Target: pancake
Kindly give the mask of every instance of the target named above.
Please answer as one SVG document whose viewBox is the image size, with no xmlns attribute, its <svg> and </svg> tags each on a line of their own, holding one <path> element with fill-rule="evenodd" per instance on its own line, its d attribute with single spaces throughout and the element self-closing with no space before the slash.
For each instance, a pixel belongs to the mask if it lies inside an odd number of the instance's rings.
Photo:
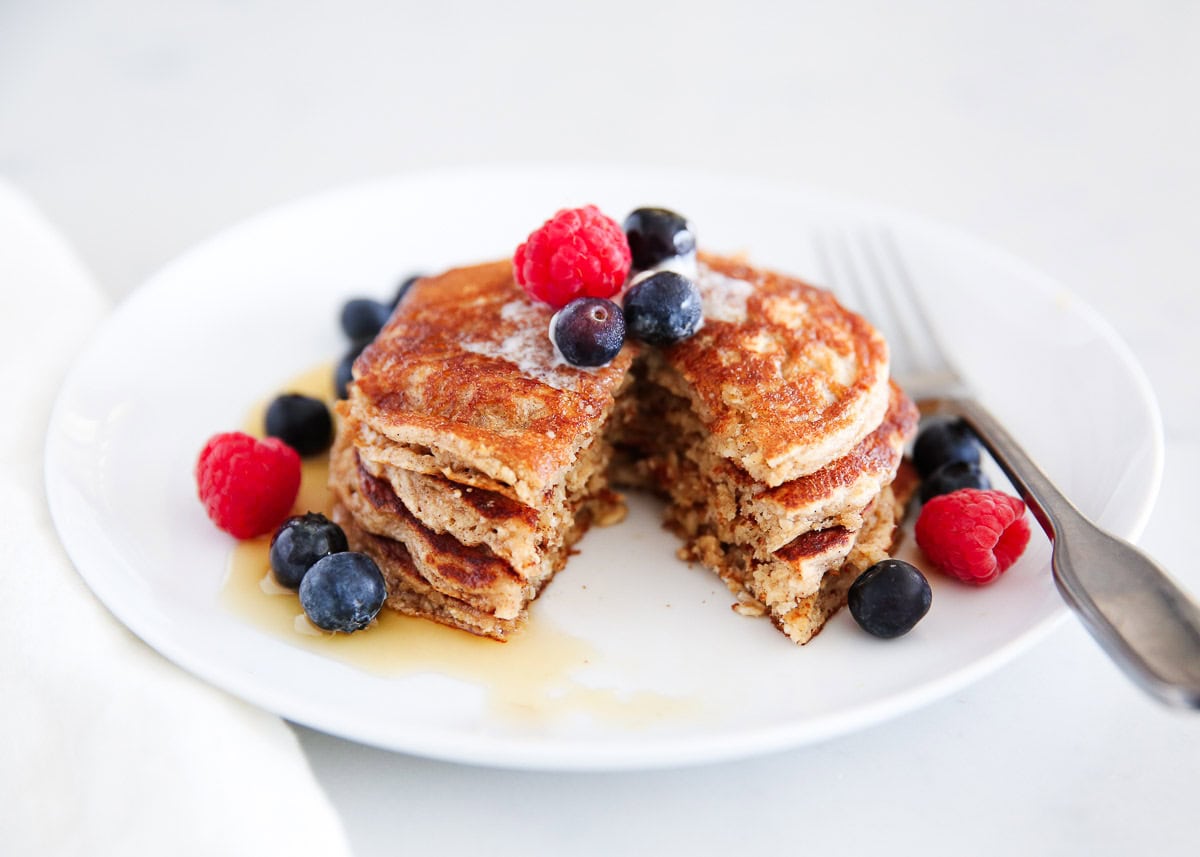
<svg viewBox="0 0 1200 857">
<path fill-rule="evenodd" d="M 330 466 L 336 513 L 353 547 L 371 554 L 385 571 L 391 608 L 503 640 L 524 622 L 531 601 L 566 564 L 573 546 L 591 524 L 618 521 L 625 508 L 609 484 L 652 490 L 669 499 L 665 522 L 685 540 L 680 555 L 713 569 L 736 593 L 739 612 L 767 614 L 794 642 L 806 643 L 843 601 L 851 571 L 890 546 L 899 501 L 890 487 L 917 419 L 912 403 L 888 379 L 888 348 L 877 332 L 819 288 L 733 260 L 701 254 L 697 279 L 705 321 L 693 338 L 661 350 L 628 343 L 606 368 L 582 369 L 563 364 L 546 335 L 553 310 L 528 298 L 514 282 L 508 261 L 457 269 L 416 283 L 379 335 L 356 361 L 348 399 L 338 404 L 338 431 Z"/>
<path fill-rule="evenodd" d="M 525 618 L 527 605 L 566 562 L 570 550 L 594 520 L 610 521 L 623 515 L 624 505 L 618 496 L 604 489 L 586 500 L 571 518 L 569 526 L 546 552 L 542 562 L 531 569 L 517 568 L 483 544 L 465 545 L 452 536 L 429 529 L 411 513 L 387 481 L 371 475 L 361 464 L 349 435 L 340 434 L 331 453 L 330 482 L 334 496 L 335 520 L 343 527 L 353 549 L 365 551 L 377 561 L 388 584 L 388 606 L 403 612 L 441 621 L 474 633 L 503 640 Z"/>
<path fill-rule="evenodd" d="M 562 501 L 534 507 L 525 505 L 502 492 L 452 481 L 444 476 L 409 470 L 389 464 L 381 464 L 378 459 L 388 457 L 376 445 L 364 443 L 356 430 L 356 423 L 350 420 L 342 433 L 358 452 L 358 463 L 367 473 L 386 482 L 407 513 L 435 532 L 448 534 L 466 545 L 483 545 L 518 569 L 525 576 L 536 576 L 538 568 L 545 564 L 545 554 L 563 533 L 574 525 L 574 512 L 585 498 L 598 493 L 605 485 L 604 471 L 608 461 L 609 446 L 596 440 L 580 451 L 576 464 L 564 481 Z"/>
<path fill-rule="evenodd" d="M 428 619 L 478 635 L 502 641 L 519 628 L 525 617 L 524 612 L 512 619 L 503 619 L 439 591 L 420 575 L 403 543 L 362 530 L 353 516 L 340 504 L 335 503 L 333 510 L 334 520 L 342 526 L 354 548 L 372 557 L 383 573 L 388 594 L 384 606 L 404 614 Z"/>
<path fill-rule="evenodd" d="M 627 462 L 615 477 L 619 485 L 656 488 L 680 508 L 694 507 L 723 541 L 744 544 L 763 555 L 774 552 L 808 531 L 839 525 L 855 530 L 862 526 L 862 511 L 895 476 L 907 442 L 914 434 L 919 416 L 916 408 L 898 387 L 890 385 L 888 408 L 881 423 L 846 455 L 805 476 L 774 487 L 765 486 L 732 463 L 713 454 L 703 439 L 703 429 L 684 401 L 649 383 L 641 384 L 638 395 L 655 403 L 647 407 L 655 416 L 655 422 L 668 424 L 673 431 L 635 440 L 627 434 L 621 439 L 626 449 L 637 444 L 636 462 L 650 473 L 630 475 Z"/>
<path fill-rule="evenodd" d="M 808 643 L 820 630 L 829 616 L 844 605 L 849 586 L 860 573 L 887 556 L 894 546 L 897 524 L 911 495 L 895 493 L 888 485 L 864 512 L 864 525 L 855 531 L 839 526 L 810 531 L 764 560 L 703 531 L 689 539 L 680 552 L 681 559 L 697 562 L 717 573 L 738 598 L 733 608 L 745 615 L 765 615 L 796 644 Z"/>
<path fill-rule="evenodd" d="M 746 492 L 741 507 L 750 525 L 760 534 L 764 549 L 774 550 L 804 532 L 831 525 L 841 525 L 856 529 L 862 525 L 862 517 L 854 511 L 865 507 L 880 491 L 894 479 L 902 460 L 906 444 L 915 434 L 919 419 L 918 409 L 897 385 L 891 384 L 887 409 L 880 425 L 844 456 L 812 473 L 767 490 Z M 739 539 L 754 538 L 750 533 L 739 533 Z"/>
<path fill-rule="evenodd" d="M 823 627 L 830 616 L 845 605 L 849 588 L 858 575 L 876 563 L 886 559 L 895 547 L 897 527 L 910 496 L 896 494 L 889 485 L 880 495 L 844 562 L 823 574 L 817 592 L 798 599 L 794 605 L 784 603 L 769 610 L 770 620 L 794 642 L 801 644 L 809 642 Z M 753 588 L 764 591 L 761 582 Z"/>
<path fill-rule="evenodd" d="M 513 281 L 510 262 L 504 261 L 453 270 L 415 283 L 379 336 L 356 360 L 349 408 L 367 427 L 390 442 L 389 462 L 405 469 L 442 475 L 454 481 L 501 492 L 528 505 L 540 506 L 564 479 L 581 450 L 591 442 L 613 408 L 616 394 L 637 351 L 630 344 L 606 367 L 589 371 L 570 366 L 557 359 L 547 334 L 552 308 L 531 300 Z"/>
<path fill-rule="evenodd" d="M 340 486 L 336 500 L 349 512 L 364 531 L 403 543 L 416 570 L 431 586 L 449 596 L 506 619 L 517 616 L 531 595 L 530 586 L 537 578 L 527 578 L 483 545 L 468 546 L 447 535 L 434 532 L 421 524 L 395 495 L 387 482 L 372 476 L 362 468 L 351 445 L 340 439 L 331 457 L 331 478 Z"/>
<path fill-rule="evenodd" d="M 888 348 L 882 336 L 861 317 L 841 306 L 830 293 L 793 278 L 756 269 L 738 261 L 702 254 L 697 284 L 704 300 L 705 324 L 692 338 L 648 356 L 649 380 L 690 401 L 707 434 L 707 446 L 763 483 L 772 487 L 815 471 L 846 454 L 880 423 L 888 404 Z"/>
</svg>

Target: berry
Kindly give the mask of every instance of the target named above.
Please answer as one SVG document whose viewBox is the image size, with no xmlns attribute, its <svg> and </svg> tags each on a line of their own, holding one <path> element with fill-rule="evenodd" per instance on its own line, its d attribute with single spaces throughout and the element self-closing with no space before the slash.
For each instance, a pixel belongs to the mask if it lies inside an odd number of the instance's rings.
<svg viewBox="0 0 1200 857">
<path fill-rule="evenodd" d="M 961 461 L 952 461 L 940 467 L 920 483 L 920 502 L 926 503 L 935 496 L 951 493 L 962 488 L 971 488 L 986 490 L 991 488 L 990 481 L 977 464 Z"/>
<path fill-rule="evenodd" d="M 848 592 L 848 606 L 851 614 L 858 624 L 869 633 L 880 638 L 890 639 L 906 634 L 925 616 L 931 606 L 932 592 L 927 580 L 917 568 L 902 560 L 886 559 L 870 567 L 855 580 Z"/>
<path fill-rule="evenodd" d="M 404 298 L 415 282 L 425 276 L 424 274 L 413 274 L 403 280 L 398 287 L 397 291 L 391 302 L 390 306 L 393 311 Z"/>
<path fill-rule="evenodd" d="M 624 342 L 625 326 L 621 307 L 612 301 L 601 298 L 584 297 L 574 300 L 554 315 L 550 323 L 550 337 L 564 359 L 573 366 L 586 367 L 596 367 L 606 365 L 619 353 Z"/>
<path fill-rule="evenodd" d="M 918 545 L 933 565 L 946 574 L 968 583 L 980 585 L 991 582 L 1014 563 L 1024 551 L 1030 539 L 1030 528 L 1024 516 L 1025 506 L 1021 500 L 998 491 L 967 488 L 933 498 L 922 508 L 915 527 L 915 537 Z"/>
<path fill-rule="evenodd" d="M 343 332 L 353 343 L 368 342 L 374 339 L 390 317 L 391 307 L 378 301 L 366 298 L 356 298 L 348 301 L 342 307 L 340 321 Z"/>
<path fill-rule="evenodd" d="M 304 576 L 299 587 L 300 602 L 310 621 L 319 628 L 330 631 L 354 632 L 368 626 L 379 613 L 387 594 L 384 578 L 375 562 L 365 554 L 354 552 L 333 553 L 316 561 Z"/>
<path fill-rule="evenodd" d="M 288 518 L 276 531 L 271 540 L 269 555 L 270 565 L 278 582 L 285 587 L 297 589 L 306 573 L 316 561 L 329 554 L 349 551 L 347 539 L 342 528 L 321 514 L 308 513 Z"/>
<path fill-rule="evenodd" d="M 265 433 L 270 437 L 278 438 L 296 450 L 304 458 L 328 449 L 333 440 L 333 422 L 329 410 L 321 400 L 299 394 L 289 393 L 277 396 L 268 406 L 265 417 Z"/>
<path fill-rule="evenodd" d="M 696 244 L 694 231 L 688 220 L 678 213 L 662 208 L 639 208 L 628 215 L 623 224 L 625 233 L 630 247 L 633 267 L 637 270 L 650 269 L 673 257 L 695 254 Z"/>
<path fill-rule="evenodd" d="M 288 515 L 299 490 L 301 478 L 301 461 L 295 450 L 277 438 L 259 440 L 240 432 L 216 434 L 206 443 L 197 461 L 195 473 L 199 496 L 211 520 L 221 529 L 239 539 L 251 538 L 273 531 Z"/>
<path fill-rule="evenodd" d="M 334 372 L 334 379 L 337 398 L 345 400 L 348 396 L 348 386 L 353 379 L 352 371 L 354 362 L 364 349 L 367 343 L 357 343 L 339 360 Z"/>
<path fill-rule="evenodd" d="M 561 210 L 535 231 L 517 249 L 513 258 L 514 278 L 530 296 L 558 308 L 581 296 L 608 298 L 616 294 L 624 284 L 630 268 L 630 249 L 624 233 L 616 223 L 590 204 L 582 208 Z"/>
<path fill-rule="evenodd" d="M 673 271 L 659 271 L 636 281 L 624 298 L 625 323 L 629 336 L 652 345 L 665 346 L 679 342 L 693 335 L 700 327 L 702 320 L 701 298 L 694 284 L 687 278 Z"/>
<path fill-rule="evenodd" d="M 980 463 L 981 449 L 979 442 L 970 428 L 960 418 L 933 422 L 923 427 L 919 433 L 914 446 L 913 460 L 920 476 L 925 478 L 944 465 L 953 462 Z"/>
</svg>

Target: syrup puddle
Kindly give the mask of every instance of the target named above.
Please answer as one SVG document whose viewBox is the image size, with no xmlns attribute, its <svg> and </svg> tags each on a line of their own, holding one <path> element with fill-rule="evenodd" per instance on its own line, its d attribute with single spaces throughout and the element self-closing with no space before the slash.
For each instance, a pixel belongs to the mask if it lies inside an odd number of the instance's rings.
<svg viewBox="0 0 1200 857">
<path fill-rule="evenodd" d="M 600 662 L 601 656 L 591 644 L 560 631 L 535 615 L 504 644 L 384 608 L 372 626 L 354 634 L 331 634 L 312 626 L 304 615 L 296 593 L 277 584 L 269 568 L 269 535 L 238 543 L 232 551 L 220 597 L 225 606 L 260 629 L 293 645 L 376 675 L 388 677 L 437 674 L 484 688 L 489 713 L 507 720 L 539 724 L 582 715 L 627 727 L 645 727 L 697 711 L 697 701 L 647 691 L 625 692 L 586 684 L 579 675 Z M 327 456 L 319 455 L 304 461 L 301 489 L 292 513 L 315 511 L 330 514 Z M 331 404 L 334 398 L 331 365 L 322 365 L 291 380 L 280 390 L 319 397 Z M 253 407 L 242 430 L 260 437 L 267 401 Z"/>
</svg>

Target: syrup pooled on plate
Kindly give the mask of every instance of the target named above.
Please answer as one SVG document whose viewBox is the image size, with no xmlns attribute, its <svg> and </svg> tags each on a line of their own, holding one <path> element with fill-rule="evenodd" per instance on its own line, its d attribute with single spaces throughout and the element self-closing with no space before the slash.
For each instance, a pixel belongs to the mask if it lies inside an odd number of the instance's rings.
<svg viewBox="0 0 1200 857">
<path fill-rule="evenodd" d="M 507 642 L 501 643 L 384 608 L 370 628 L 351 634 L 333 634 L 318 629 L 306 619 L 295 591 L 279 586 L 269 568 L 269 536 L 239 542 L 232 551 L 221 595 L 222 604 L 257 627 L 294 645 L 374 674 L 396 676 L 434 673 L 478 685 L 486 690 L 491 710 L 498 715 L 525 721 L 541 721 L 580 713 L 633 727 L 683 713 L 692 707 L 684 700 L 650 692 L 628 694 L 582 684 L 575 675 L 597 661 L 598 654 L 590 644 L 555 629 L 535 616 Z M 302 484 L 292 513 L 330 512 L 327 455 L 320 454 L 304 460 Z M 323 364 L 290 380 L 280 390 L 321 398 L 332 406 L 335 397 L 332 366 Z M 267 400 L 253 407 L 242 430 L 261 437 Z"/>
</svg>

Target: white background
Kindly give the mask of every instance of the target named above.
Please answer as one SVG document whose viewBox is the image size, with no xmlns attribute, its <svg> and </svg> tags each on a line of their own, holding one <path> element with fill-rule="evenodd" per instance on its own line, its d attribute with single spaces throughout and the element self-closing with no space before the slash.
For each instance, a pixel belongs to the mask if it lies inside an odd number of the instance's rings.
<svg viewBox="0 0 1200 857">
<path fill-rule="evenodd" d="M 1194 591 L 1200 588 L 1189 538 L 1200 449 L 1193 367 L 1200 362 L 1196 276 L 1200 266 L 1200 4 L 1185 2 L 828 3 L 706 2 L 309 3 L 2 0 L 0 4 L 0 171 L 34 197 L 113 296 L 124 295 L 170 258 L 219 228 L 268 206 L 352 180 L 446 164 L 558 160 L 677 165 L 814 186 L 895 205 L 960 226 L 1042 267 L 1100 310 L 1136 352 L 1161 400 L 1167 447 L 1163 491 L 1142 542 Z M 1200 717 L 1162 710 L 1130 686 L 1073 620 L 1015 663 L 946 700 L 869 731 L 771 757 L 681 771 L 594 775 L 536 774 L 474 769 L 388 754 L 301 730 L 302 742 L 360 854 L 487 851 L 494 854 L 795 851 L 954 854 L 1194 854 L 1195 772 L 1200 764 Z"/>
</svg>

